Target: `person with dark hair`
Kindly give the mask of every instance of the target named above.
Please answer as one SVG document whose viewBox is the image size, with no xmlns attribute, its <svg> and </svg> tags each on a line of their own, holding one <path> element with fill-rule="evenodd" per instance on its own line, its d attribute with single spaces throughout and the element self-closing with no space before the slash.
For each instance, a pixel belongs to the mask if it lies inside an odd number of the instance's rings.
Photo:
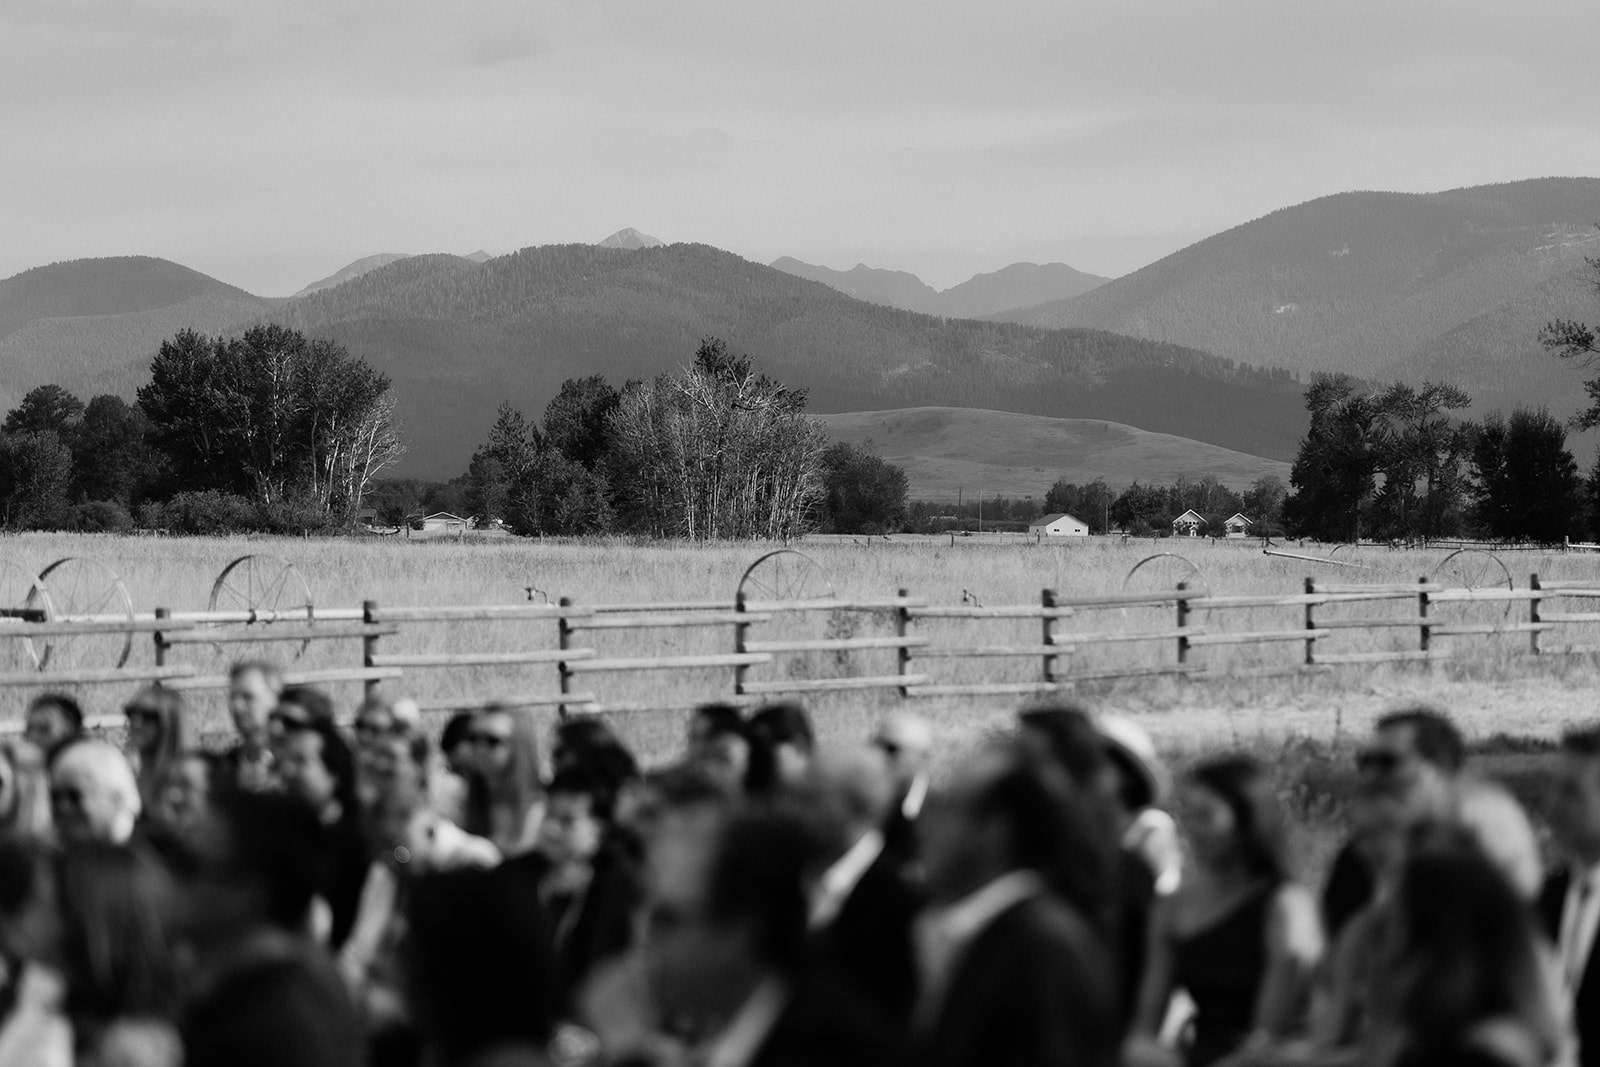
<svg viewBox="0 0 1600 1067">
<path fill-rule="evenodd" d="M 278 704 L 284 685 L 282 673 L 274 663 L 257 660 L 237 661 L 230 669 L 227 699 L 228 709 L 238 740 L 226 755 L 233 786 L 250 790 L 263 790 L 270 787 L 272 758 L 270 717 Z"/>
<path fill-rule="evenodd" d="M 473 835 L 488 838 L 508 858 L 526 853 L 534 847 L 544 812 L 544 796 L 537 737 L 531 715 L 526 710 L 503 706 L 490 706 L 476 714 L 467 738 L 473 748 L 464 828 Z"/>
<path fill-rule="evenodd" d="M 920 879 L 920 858 L 917 825 L 930 782 L 930 767 L 933 744 L 933 731 L 927 720 L 911 712 L 895 711 L 885 716 L 878 724 L 870 743 L 884 754 L 895 785 L 895 800 L 883 826 L 885 849 L 908 880 Z"/>
<path fill-rule="evenodd" d="M 808 714 L 799 703 L 786 701 L 761 706 L 747 720 L 747 732 L 751 742 L 750 761 L 746 777 L 746 791 L 756 795 L 767 795 L 800 781 L 811 761 L 815 747 L 814 731 Z"/>
<path fill-rule="evenodd" d="M 141 689 L 124 708 L 127 725 L 127 752 L 136 772 L 143 808 L 148 812 L 155 808 L 159 792 L 171 766 L 187 748 L 186 704 L 180 692 L 157 683 Z"/>
<path fill-rule="evenodd" d="M 727 783 L 732 790 L 742 792 L 751 767 L 753 742 L 743 713 L 735 706 L 723 703 L 708 703 L 696 708 L 690 720 L 688 737 L 687 762 L 698 766 Z"/>
<path fill-rule="evenodd" d="M 213 792 L 231 788 L 231 776 L 225 756 L 202 750 L 189 750 L 170 763 L 149 816 L 170 830 L 181 833 L 193 829 L 205 817 Z"/>
<path fill-rule="evenodd" d="M 535 1067 L 547 1062 L 544 1055 L 556 1017 L 557 1005 L 548 931 L 538 910 L 529 908 L 520 878 L 513 872 L 496 869 L 433 873 L 417 879 L 411 890 L 407 912 L 409 934 L 404 947 L 404 970 L 413 1023 L 420 1037 L 422 1061 L 438 1067 Z"/>
<path fill-rule="evenodd" d="M 1555 947 L 1562 981 L 1561 991 L 1570 1010 L 1578 1043 L 1578 1063 L 1583 1067 L 1600 1067 L 1600 952 L 1595 951 L 1600 922 L 1600 727 L 1567 732 L 1561 740 L 1560 753 L 1551 792 L 1550 827 L 1566 862 L 1546 878 L 1539 897 L 1538 911 L 1546 936 Z"/>
<path fill-rule="evenodd" d="M 46 839 L 52 834 L 49 783 L 46 756 L 38 747 L 21 737 L 0 738 L 0 832 Z"/>
<path fill-rule="evenodd" d="M 447 769 L 452 773 L 464 778 L 469 774 L 473 757 L 473 748 L 470 736 L 475 716 L 473 712 L 463 711 L 452 715 L 445 725 L 440 735 L 439 749 Z"/>
<path fill-rule="evenodd" d="M 701 1035 L 692 1062 L 760 1067 L 882 1067 L 900 1062 L 899 1051 L 887 1028 L 843 986 L 808 970 L 806 895 L 803 880 L 811 849 L 809 832 L 792 817 L 772 810 L 755 810 L 725 816 L 669 822 L 652 845 L 643 966 L 660 1017 L 687 1019 Z M 612 1056 L 627 1062 L 628 1048 L 621 1047 L 606 1027 L 598 1029 Z"/>
<path fill-rule="evenodd" d="M 933 905 L 918 922 L 922 991 L 912 1019 L 922 1063 L 934 1067 L 1044 1067 L 1063 1063 L 1102 1067 L 1116 1063 L 1120 1032 L 1113 958 L 1094 918 L 1104 909 L 1103 884 L 1083 880 L 1074 868 L 1082 851 L 1109 849 L 1110 843 L 1093 840 L 1102 828 L 1075 816 L 1071 786 L 1058 766 L 1016 741 L 987 747 L 966 761 L 948 783 L 930 792 L 922 820 L 926 889 Z"/>
<path fill-rule="evenodd" d="M 1312 973 L 1322 954 L 1322 937 L 1312 896 L 1288 878 L 1281 810 L 1268 769 L 1249 757 L 1240 755 L 1209 759 L 1192 769 L 1181 787 L 1180 816 L 1196 866 L 1176 893 L 1158 903 L 1152 919 L 1148 959 L 1136 1027 L 1136 1044 L 1155 1041 L 1175 988 L 1185 989 L 1195 1004 L 1193 1039 L 1185 1057 L 1190 1065 L 1210 1064 L 1238 1052 L 1260 1049 L 1282 1038 L 1305 1017 Z"/>
<path fill-rule="evenodd" d="M 0 1023 L 0 1064 L 4 1067 L 70 1067 L 73 1063 L 73 1032 L 67 1013 L 60 915 L 56 901 L 55 852 L 46 842 L 34 837 L 0 835 L 0 952 L 7 962 L 10 1003 Z"/>
<path fill-rule="evenodd" d="M 316 814 L 295 797 L 264 793 L 236 792 L 220 796 L 194 838 L 197 866 L 186 887 L 181 930 L 195 954 L 197 966 L 182 1027 L 186 1067 L 345 1067 L 362 1062 L 362 1041 L 354 1010 L 327 958 L 305 935 L 319 879 L 321 825 Z"/>
<path fill-rule="evenodd" d="M 1439 841 L 1416 844 L 1402 869 L 1396 904 L 1395 943 L 1390 946 L 1392 984 L 1384 1004 L 1386 1019 L 1368 1049 L 1390 1067 L 1539 1067 L 1552 1062 L 1562 1045 L 1554 989 L 1540 958 L 1534 921 L 1513 887 L 1468 834 L 1456 832 Z"/>
<path fill-rule="evenodd" d="M 70 695 L 56 692 L 48 692 L 35 697 L 28 706 L 25 717 L 24 737 L 43 752 L 47 761 L 53 760 L 56 753 L 68 744 L 82 737 L 84 732 L 84 714 L 78 701 Z"/>
<path fill-rule="evenodd" d="M 345 741 L 330 720 L 317 717 L 300 724 L 286 726 L 275 761 L 275 774 L 283 791 L 305 803 L 316 814 L 324 830 L 318 895 L 328 908 L 326 942 L 334 952 L 342 946 L 352 927 L 369 861 L 369 849 L 362 829 L 360 808 L 357 800 L 354 757 Z"/>
</svg>

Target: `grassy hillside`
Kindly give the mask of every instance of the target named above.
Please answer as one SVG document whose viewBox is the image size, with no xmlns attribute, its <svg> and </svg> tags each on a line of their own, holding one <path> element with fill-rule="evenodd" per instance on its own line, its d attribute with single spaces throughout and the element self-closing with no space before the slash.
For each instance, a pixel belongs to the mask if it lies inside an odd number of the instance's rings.
<svg viewBox="0 0 1600 1067">
<path fill-rule="evenodd" d="M 959 488 L 969 494 L 1041 497 L 1058 476 L 1082 483 L 1101 476 L 1118 488 L 1137 480 L 1169 485 L 1181 476 L 1195 481 L 1209 473 L 1231 487 L 1242 488 L 1264 475 L 1277 475 L 1287 482 L 1289 465 L 1180 437 L 1146 431 L 1120 423 L 1086 419 L 1061 419 L 969 408 L 927 407 L 898 410 L 851 412 L 820 417 L 834 439 L 871 447 L 874 452 L 906 469 L 914 498 L 955 499 Z"/>
<path fill-rule="evenodd" d="M 408 470 L 434 475 L 459 473 L 504 399 L 536 415 L 566 377 L 602 373 L 617 382 L 676 369 L 688 361 L 702 336 L 715 335 L 757 357 L 759 369 L 810 391 L 813 411 L 837 411 L 934 405 L 967 405 L 1053 416 L 1103 418 L 1286 460 L 1305 426 L 1299 384 L 1287 376 L 1242 368 L 1204 353 L 1087 330 L 1048 331 L 1010 324 L 946 320 L 864 303 L 828 288 L 705 246 L 680 244 L 629 252 L 578 245 L 533 247 L 479 265 L 453 256 L 414 256 L 281 306 L 272 318 L 343 342 L 395 378 L 411 454 Z"/>
<path fill-rule="evenodd" d="M 1375 376 L 1400 366 L 1470 320 L 1522 300 L 1600 251 L 1600 178 L 1550 178 L 1422 195 L 1370 192 L 1340 194 L 1301 204 L 1218 234 L 1082 296 L 1002 316 L 1035 325 L 1093 327 L 1200 348 L 1239 360 L 1300 371 L 1339 370 Z M 1436 360 L 1429 365 L 1471 391 L 1487 388 L 1499 371 Z M 1521 362 L 1509 349 L 1491 354 L 1496 364 Z"/>
</svg>

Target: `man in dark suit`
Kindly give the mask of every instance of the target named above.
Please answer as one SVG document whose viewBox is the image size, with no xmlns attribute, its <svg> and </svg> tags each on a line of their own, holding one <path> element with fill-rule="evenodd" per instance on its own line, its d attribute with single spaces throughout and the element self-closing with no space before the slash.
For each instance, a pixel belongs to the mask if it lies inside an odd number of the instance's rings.
<svg viewBox="0 0 1600 1067">
<path fill-rule="evenodd" d="M 1539 908 L 1545 929 L 1554 943 L 1565 995 L 1569 997 L 1578 1044 L 1578 1062 L 1584 1067 L 1600 1067 L 1600 953 L 1595 952 L 1597 927 L 1600 923 L 1600 727 L 1567 733 L 1562 740 L 1550 812 L 1550 825 L 1568 861 L 1549 875 L 1540 893 Z"/>
<path fill-rule="evenodd" d="M 894 799 L 894 788 L 883 754 L 870 748 L 823 753 L 814 761 L 804 797 L 827 821 L 823 867 L 811 891 L 810 920 L 812 947 L 823 966 L 850 983 L 899 1029 L 906 1025 L 916 993 L 916 975 L 911 930 L 921 902 L 887 850 L 880 826 Z"/>
<path fill-rule="evenodd" d="M 1068 785 L 1060 768 L 1014 742 L 985 749 L 966 764 L 947 787 L 932 791 L 923 818 L 923 851 L 928 891 L 934 905 L 918 923 L 923 989 L 913 1017 L 920 1063 L 933 1067 L 1047 1067 L 1058 1064 L 1103 1067 L 1116 1063 L 1119 1050 L 1118 986 L 1113 955 L 1090 921 L 1057 890 L 1076 877 L 1068 868 L 1078 853 Z"/>
<path fill-rule="evenodd" d="M 929 783 L 929 767 L 933 739 L 931 727 L 925 719 L 909 712 L 898 711 L 885 716 L 873 737 L 873 745 L 883 753 L 887 761 L 895 788 L 893 804 L 889 807 L 882 825 L 886 852 L 903 873 L 911 877 L 920 877 L 917 825 Z"/>
</svg>

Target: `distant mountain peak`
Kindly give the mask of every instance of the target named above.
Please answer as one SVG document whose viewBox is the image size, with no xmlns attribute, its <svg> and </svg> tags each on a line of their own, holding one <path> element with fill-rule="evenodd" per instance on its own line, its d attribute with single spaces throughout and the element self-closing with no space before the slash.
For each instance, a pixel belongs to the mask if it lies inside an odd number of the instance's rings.
<svg viewBox="0 0 1600 1067">
<path fill-rule="evenodd" d="M 483 263 L 495 257 L 483 249 L 480 249 L 461 257 L 476 263 Z"/>
<path fill-rule="evenodd" d="M 664 242 L 657 238 L 643 233 L 633 228 L 629 227 L 621 229 L 598 243 L 598 247 L 631 250 L 635 249 L 659 247 L 663 246 Z"/>
<path fill-rule="evenodd" d="M 356 260 L 330 275 L 311 283 L 294 295 L 305 296 L 321 290 L 328 289 L 395 262 L 412 257 L 407 253 L 380 253 Z"/>
</svg>

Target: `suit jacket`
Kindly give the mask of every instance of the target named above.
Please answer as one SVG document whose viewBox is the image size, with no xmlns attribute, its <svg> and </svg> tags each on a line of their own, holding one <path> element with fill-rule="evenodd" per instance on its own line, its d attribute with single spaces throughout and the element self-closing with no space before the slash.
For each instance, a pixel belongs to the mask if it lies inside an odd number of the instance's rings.
<svg viewBox="0 0 1600 1067">
<path fill-rule="evenodd" d="M 823 971 L 816 971 L 800 980 L 790 1000 L 747 1067 L 900 1067 L 907 1062 L 902 1045 L 886 1024 L 851 992 L 849 986 Z"/>
<path fill-rule="evenodd" d="M 1052 896 L 1040 895 L 1020 902 L 998 916 L 960 955 L 939 1001 L 937 1019 L 920 1037 L 918 1063 L 928 1067 L 1058 1067 L 1111 1067 L 1119 1060 L 1119 994 L 1111 951 L 1080 915 Z"/>
<path fill-rule="evenodd" d="M 1573 1022 L 1579 1041 L 1579 1062 L 1582 1067 L 1600 1067 L 1600 934 L 1596 934 L 1596 943 L 1590 950 L 1583 975 L 1574 996 Z M 1538 912 L 1541 923 L 1552 944 L 1558 945 L 1566 898 L 1570 883 L 1570 871 L 1564 866 L 1548 875 L 1541 890 L 1538 902 Z"/>
<path fill-rule="evenodd" d="M 565 1008 L 596 964 L 623 953 L 630 945 L 634 930 L 633 917 L 642 893 L 639 872 L 625 851 L 608 843 L 593 859 L 593 874 L 587 889 L 581 896 L 553 908 L 541 899 L 540 886 L 550 869 L 549 861 L 539 852 L 530 852 L 506 861 L 502 866 L 522 879 L 532 905 L 546 912 L 556 973 L 557 995 Z"/>
<path fill-rule="evenodd" d="M 918 990 L 912 931 L 913 920 L 921 904 L 918 896 L 902 876 L 893 856 L 882 852 L 866 870 L 831 923 L 812 934 L 813 949 L 819 966 L 852 984 L 864 999 L 897 1031 L 904 1032 Z"/>
</svg>

